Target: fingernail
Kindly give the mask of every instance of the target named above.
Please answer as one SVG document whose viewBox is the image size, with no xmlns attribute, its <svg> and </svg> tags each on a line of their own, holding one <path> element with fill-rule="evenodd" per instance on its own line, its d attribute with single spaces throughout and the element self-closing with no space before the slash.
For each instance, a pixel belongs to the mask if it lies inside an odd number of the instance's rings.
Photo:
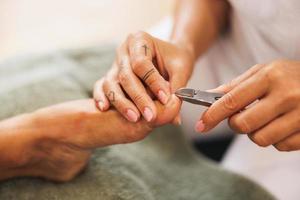
<svg viewBox="0 0 300 200">
<path fill-rule="evenodd" d="M 137 122 L 138 118 L 137 114 L 132 110 L 131 109 L 127 109 L 126 113 L 126 117 L 129 121 L 133 122 Z"/>
<path fill-rule="evenodd" d="M 168 97 L 164 91 L 163 90 L 159 90 L 158 93 L 158 97 L 160 101 L 164 104 L 166 104 L 167 103 L 169 98 Z"/>
<path fill-rule="evenodd" d="M 195 126 L 195 131 L 198 132 L 203 132 L 205 128 L 205 125 L 202 120 L 201 120 L 197 122 Z"/>
<path fill-rule="evenodd" d="M 153 114 L 150 108 L 146 107 L 145 108 L 143 114 L 143 115 L 147 122 L 150 122 L 152 120 L 153 116 Z"/>
<path fill-rule="evenodd" d="M 98 105 L 101 111 L 105 110 L 104 109 L 104 102 L 100 100 L 99 102 L 98 100 Z"/>
</svg>

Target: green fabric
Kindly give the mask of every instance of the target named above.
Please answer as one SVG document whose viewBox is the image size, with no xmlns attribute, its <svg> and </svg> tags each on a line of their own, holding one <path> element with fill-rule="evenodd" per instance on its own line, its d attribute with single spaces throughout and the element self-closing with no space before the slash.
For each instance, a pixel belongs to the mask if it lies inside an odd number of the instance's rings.
<svg viewBox="0 0 300 200">
<path fill-rule="evenodd" d="M 274 199 L 271 195 L 258 185 L 239 175 L 234 174 L 224 170 L 214 163 L 193 151 L 185 141 L 182 133 L 178 127 L 166 126 L 156 130 L 145 140 L 133 144 L 117 145 L 96 150 L 87 169 L 71 182 L 60 184 L 34 178 L 19 178 L 0 183 L 0 199 L 19 200 L 27 200 L 31 199 L 46 200 L 54 199 L 65 200 L 92 200 L 99 199 L 116 200 L 120 199 L 129 200 L 145 200 L 159 199 L 168 200 L 187 199 L 191 200 L 198 199 L 208 200 L 263 199 Z M 90 97 L 93 83 L 106 72 L 112 61 L 114 51 L 112 47 L 107 46 L 99 48 L 93 48 L 74 51 L 62 51 L 46 55 L 20 57 L 4 62 L 0 67 L 0 120 L 24 112 L 28 112 L 47 105 L 74 99 Z"/>
</svg>

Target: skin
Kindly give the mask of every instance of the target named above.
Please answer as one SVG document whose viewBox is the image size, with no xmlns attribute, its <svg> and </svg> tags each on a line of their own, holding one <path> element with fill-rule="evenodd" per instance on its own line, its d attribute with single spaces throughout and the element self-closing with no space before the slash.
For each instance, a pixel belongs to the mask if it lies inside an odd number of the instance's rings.
<svg viewBox="0 0 300 200">
<path fill-rule="evenodd" d="M 226 1 L 218 0 L 183 0 L 178 2 L 175 15 L 175 24 L 170 41 L 163 41 L 144 32 L 130 34 L 117 50 L 116 57 L 111 69 L 106 76 L 97 81 L 94 87 L 94 98 L 100 111 L 108 110 L 110 106 L 114 106 L 124 117 L 130 121 L 135 122 L 142 116 L 148 121 L 152 121 L 158 116 L 153 101 L 157 98 L 163 105 L 167 103 L 172 93 L 177 89 L 185 86 L 192 73 L 195 60 L 201 54 L 208 48 L 224 26 L 226 22 L 228 9 L 228 5 Z M 114 94 L 114 99 L 110 98 L 112 93 Z"/>
<path fill-rule="evenodd" d="M 179 88 L 185 86 L 192 73 L 195 60 L 205 52 L 227 24 L 228 15 L 230 8 L 227 1 L 223 0 L 178 0 L 174 19 L 175 23 L 170 41 L 162 41 L 144 32 L 129 35 L 117 52 L 116 58 L 112 68 L 107 75 L 96 83 L 94 89 L 94 97 L 100 110 L 107 110 L 111 104 L 126 118 L 130 121 L 137 122 L 141 115 L 150 122 L 158 116 L 153 104 L 153 99 L 158 99 L 163 103 L 167 102 L 169 95 Z M 247 133 L 250 139 L 260 146 L 274 145 L 279 151 L 288 151 L 299 150 L 300 146 L 299 113 L 298 109 L 299 105 L 299 67 L 296 61 L 274 61 L 273 63 L 255 66 L 230 83 L 219 87 L 216 91 L 228 93 L 214 105 L 209 108 L 195 125 L 196 131 L 203 132 L 210 130 L 223 120 L 230 116 L 229 125 L 238 132 Z M 112 102 L 108 95 L 113 90 L 117 98 Z M 147 106 L 152 112 L 151 117 L 147 116 L 144 111 Z M 247 85 L 251 79 L 257 86 Z M 246 109 L 254 100 L 260 101 Z M 132 110 L 134 115 L 128 117 L 128 110 Z M 166 95 L 160 95 L 159 91 L 163 91 Z"/>
<path fill-rule="evenodd" d="M 212 91 L 222 92 L 226 93 L 223 97 L 210 107 L 203 115 L 200 120 L 203 125 L 198 131 L 206 132 L 210 130 L 223 120 L 229 117 L 229 124 L 231 128 L 237 132 L 247 134 L 250 139 L 259 146 L 265 147 L 272 145 L 280 151 L 291 151 L 300 150 L 300 61 L 278 60 L 268 64 L 255 65 L 243 74 L 230 82 L 215 89 Z"/>
<path fill-rule="evenodd" d="M 192 72 L 195 59 L 206 50 L 217 36 L 219 32 L 225 24 L 228 8 L 226 1 L 218 0 L 183 0 L 178 2 L 175 17 L 175 26 L 170 41 L 163 41 L 153 37 L 147 33 L 141 32 L 130 34 L 124 43 L 118 48 L 116 58 L 112 68 L 105 77 L 96 82 L 94 92 L 94 98 L 99 109 L 107 112 L 101 112 L 96 108 L 93 100 L 83 100 L 65 103 L 41 109 L 35 112 L 17 116 L 0 122 L 0 181 L 14 177 L 25 176 L 40 177 L 56 181 L 69 181 L 85 167 L 90 157 L 91 151 L 95 148 L 116 144 L 133 142 L 143 139 L 154 127 L 173 122 L 178 114 L 181 105 L 179 100 L 172 93 L 178 88 L 185 86 Z M 116 130 L 126 130 L 126 133 L 114 131 Z M 107 109 L 112 105 L 115 109 Z M 140 119 L 142 114 L 146 120 Z M 110 127 L 118 127 L 118 129 L 110 129 Z M 160 99 L 161 105 L 156 99 Z M 104 123 L 107 126 L 99 126 Z"/>
<path fill-rule="evenodd" d="M 17 116 L 0 122 L 0 180 L 5 180 L 10 178 L 24 176 L 39 177 L 55 181 L 68 181 L 75 177 L 88 163 L 92 150 L 96 148 L 103 147 L 115 144 L 129 143 L 141 140 L 147 136 L 155 127 L 166 124 L 172 121 L 178 112 L 180 107 L 181 102 L 177 97 L 173 95 L 167 105 L 163 105 L 156 101 L 154 105 L 159 115 L 156 120 L 149 123 L 144 120 L 134 123 L 129 122 L 125 119 L 116 111 L 112 109 L 106 112 L 101 112 L 96 108 L 93 99 L 88 99 L 68 102 L 40 109 L 32 113 Z M 125 132 L 117 130 L 126 130 Z"/>
<path fill-rule="evenodd" d="M 171 122 L 179 114 L 180 102 L 175 96 L 171 95 L 176 89 L 185 86 L 193 70 L 193 66 L 196 58 L 203 54 L 217 37 L 225 25 L 229 10 L 228 2 L 221 0 L 180 0 L 177 5 L 175 16 L 175 24 L 170 41 L 162 41 L 144 32 L 140 32 L 130 35 L 117 51 L 117 56 L 111 69 L 104 78 L 100 79 L 95 85 L 94 92 L 94 98 L 99 109 L 106 112 L 99 112 L 95 106 L 94 101 L 90 99 L 70 102 L 41 109 L 35 112 L 18 116 L 0 122 L 0 180 L 21 176 L 29 176 L 40 177 L 57 181 L 69 181 L 85 167 L 90 157 L 91 151 L 95 148 L 116 144 L 133 142 L 143 139 L 154 127 Z M 203 114 L 196 127 L 198 131 L 207 131 L 211 129 L 224 119 L 229 117 L 229 124 L 236 131 L 248 134 L 249 138 L 261 146 L 273 145 L 280 151 L 300 150 L 300 91 L 300 79 L 299 62 L 281 60 L 265 65 L 256 65 L 239 77 L 215 90 L 226 94 Z M 114 130 L 127 130 L 125 134 Z M 114 106 L 115 110 L 108 110 L 109 106 Z M 142 115 L 146 120 L 138 120 Z M 258 99 L 257 104 L 250 104 Z M 110 127 L 120 127 L 117 129 L 110 129 Z M 105 126 L 99 126 L 102 122 Z M 160 104 L 156 99 L 165 105 Z"/>
</svg>

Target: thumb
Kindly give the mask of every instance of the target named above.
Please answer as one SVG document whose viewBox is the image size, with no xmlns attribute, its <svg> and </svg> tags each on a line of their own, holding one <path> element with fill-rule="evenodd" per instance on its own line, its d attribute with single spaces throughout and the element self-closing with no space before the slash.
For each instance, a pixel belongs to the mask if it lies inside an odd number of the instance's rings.
<svg viewBox="0 0 300 200">
<path fill-rule="evenodd" d="M 160 126 L 171 122 L 175 119 L 178 114 L 180 110 L 181 105 L 181 101 L 173 94 L 170 99 L 166 105 L 163 105 L 158 102 L 155 102 L 157 107 L 157 110 L 158 114 L 156 119 L 153 125 L 156 126 Z"/>
<path fill-rule="evenodd" d="M 186 86 L 187 82 L 188 82 L 188 78 L 184 77 L 181 73 L 178 73 L 174 74 L 174 75 L 170 77 L 170 82 L 171 92 L 173 93 L 178 89 Z M 177 125 L 181 125 L 181 117 L 179 112 L 172 122 L 172 124 Z"/>
</svg>

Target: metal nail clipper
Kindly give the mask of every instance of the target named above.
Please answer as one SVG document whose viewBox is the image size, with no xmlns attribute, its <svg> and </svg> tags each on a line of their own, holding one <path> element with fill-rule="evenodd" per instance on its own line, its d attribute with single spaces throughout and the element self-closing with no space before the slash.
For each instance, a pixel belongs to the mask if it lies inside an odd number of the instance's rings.
<svg viewBox="0 0 300 200">
<path fill-rule="evenodd" d="M 210 106 L 219 99 L 223 96 L 223 94 L 217 93 L 208 92 L 189 88 L 180 88 L 182 89 L 178 89 L 175 93 L 175 95 L 184 101 L 186 101 L 193 104 L 201 105 L 209 107 Z"/>
</svg>

